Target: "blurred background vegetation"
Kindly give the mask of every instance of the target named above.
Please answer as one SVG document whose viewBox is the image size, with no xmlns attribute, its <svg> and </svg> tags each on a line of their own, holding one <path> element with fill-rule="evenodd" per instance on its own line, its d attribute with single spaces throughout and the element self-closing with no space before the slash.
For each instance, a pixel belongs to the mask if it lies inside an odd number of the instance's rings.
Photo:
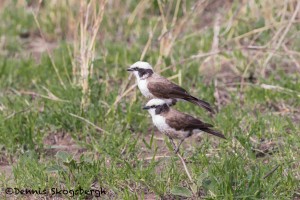
<svg viewBox="0 0 300 200">
<path fill-rule="evenodd" d="M 235 199 L 300 199 L 300 193 L 300 78 L 300 2 L 296 0 L 133 0 L 96 1 L 58 0 L 41 1 L 35 0 L 0 0 L 0 181 L 1 187 L 38 188 L 48 189 L 52 187 L 74 189 L 81 187 L 86 189 L 103 187 L 107 192 L 105 199 L 174 199 L 178 198 Z M 133 78 L 127 74 L 126 68 L 138 60 L 143 60 L 152 64 L 155 70 L 188 90 L 194 95 L 206 100 L 216 107 L 218 113 L 212 118 L 203 111 L 189 104 L 179 103 L 176 108 L 213 124 L 227 136 L 227 142 L 205 136 L 190 138 L 184 145 L 181 151 L 193 180 L 189 180 L 179 159 L 172 154 L 171 146 L 153 126 L 147 114 L 140 108 L 147 102 L 135 87 Z M 1 193 L 6 198 L 32 198 L 32 196 L 8 196 Z M 92 198 L 82 195 L 77 198 Z M 62 199 L 68 196 L 57 196 Z"/>
</svg>

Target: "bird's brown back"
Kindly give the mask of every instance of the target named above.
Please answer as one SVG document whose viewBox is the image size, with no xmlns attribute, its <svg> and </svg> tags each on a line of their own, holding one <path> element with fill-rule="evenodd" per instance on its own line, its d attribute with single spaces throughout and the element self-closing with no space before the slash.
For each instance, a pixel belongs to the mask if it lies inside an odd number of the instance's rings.
<svg viewBox="0 0 300 200">
<path fill-rule="evenodd" d="M 159 75 L 154 73 L 152 76 L 148 77 L 147 82 L 148 80 L 148 88 L 151 93 L 158 98 L 174 99 L 179 98 L 181 99 L 186 97 L 186 98 L 190 97 L 190 96 L 185 89 L 182 88 L 174 83 L 163 77 L 159 76 Z"/>
<path fill-rule="evenodd" d="M 193 117 L 189 115 L 178 111 L 174 109 L 170 108 L 168 112 L 162 113 L 160 114 L 166 118 L 166 122 L 173 128 L 176 130 L 183 130 L 188 131 L 186 130 L 200 129 L 204 129 L 212 126 L 211 124 L 205 123 L 200 120 Z"/>
</svg>

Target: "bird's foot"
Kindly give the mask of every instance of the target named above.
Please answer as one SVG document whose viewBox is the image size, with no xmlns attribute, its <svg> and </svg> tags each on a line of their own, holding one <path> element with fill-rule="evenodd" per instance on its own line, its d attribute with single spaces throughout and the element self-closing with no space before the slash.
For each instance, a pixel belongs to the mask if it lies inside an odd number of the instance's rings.
<svg viewBox="0 0 300 200">
<path fill-rule="evenodd" d="M 174 148 L 174 152 L 176 155 L 179 151 L 179 147 L 175 147 L 177 148 Z"/>
<path fill-rule="evenodd" d="M 174 148 L 174 151 L 176 155 L 179 151 L 179 149 L 185 138 L 183 138 L 183 140 L 182 138 L 176 148 Z"/>
</svg>

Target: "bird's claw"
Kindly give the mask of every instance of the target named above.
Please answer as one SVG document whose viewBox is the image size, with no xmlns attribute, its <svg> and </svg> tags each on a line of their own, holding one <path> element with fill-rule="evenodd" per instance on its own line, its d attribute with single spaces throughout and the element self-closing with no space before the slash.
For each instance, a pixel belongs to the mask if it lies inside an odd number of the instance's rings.
<svg viewBox="0 0 300 200">
<path fill-rule="evenodd" d="M 176 155 L 179 151 L 179 148 L 174 148 L 174 152 Z"/>
</svg>

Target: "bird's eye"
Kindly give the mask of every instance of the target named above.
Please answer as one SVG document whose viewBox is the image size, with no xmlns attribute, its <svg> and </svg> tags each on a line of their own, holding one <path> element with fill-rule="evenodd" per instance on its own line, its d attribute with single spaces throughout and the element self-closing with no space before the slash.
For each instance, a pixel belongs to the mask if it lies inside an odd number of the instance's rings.
<svg viewBox="0 0 300 200">
<path fill-rule="evenodd" d="M 155 108 L 154 104 L 152 107 L 151 105 L 151 108 Z"/>
<path fill-rule="evenodd" d="M 135 66 L 134 70 L 138 70 L 137 66 L 136 68 Z"/>
</svg>

